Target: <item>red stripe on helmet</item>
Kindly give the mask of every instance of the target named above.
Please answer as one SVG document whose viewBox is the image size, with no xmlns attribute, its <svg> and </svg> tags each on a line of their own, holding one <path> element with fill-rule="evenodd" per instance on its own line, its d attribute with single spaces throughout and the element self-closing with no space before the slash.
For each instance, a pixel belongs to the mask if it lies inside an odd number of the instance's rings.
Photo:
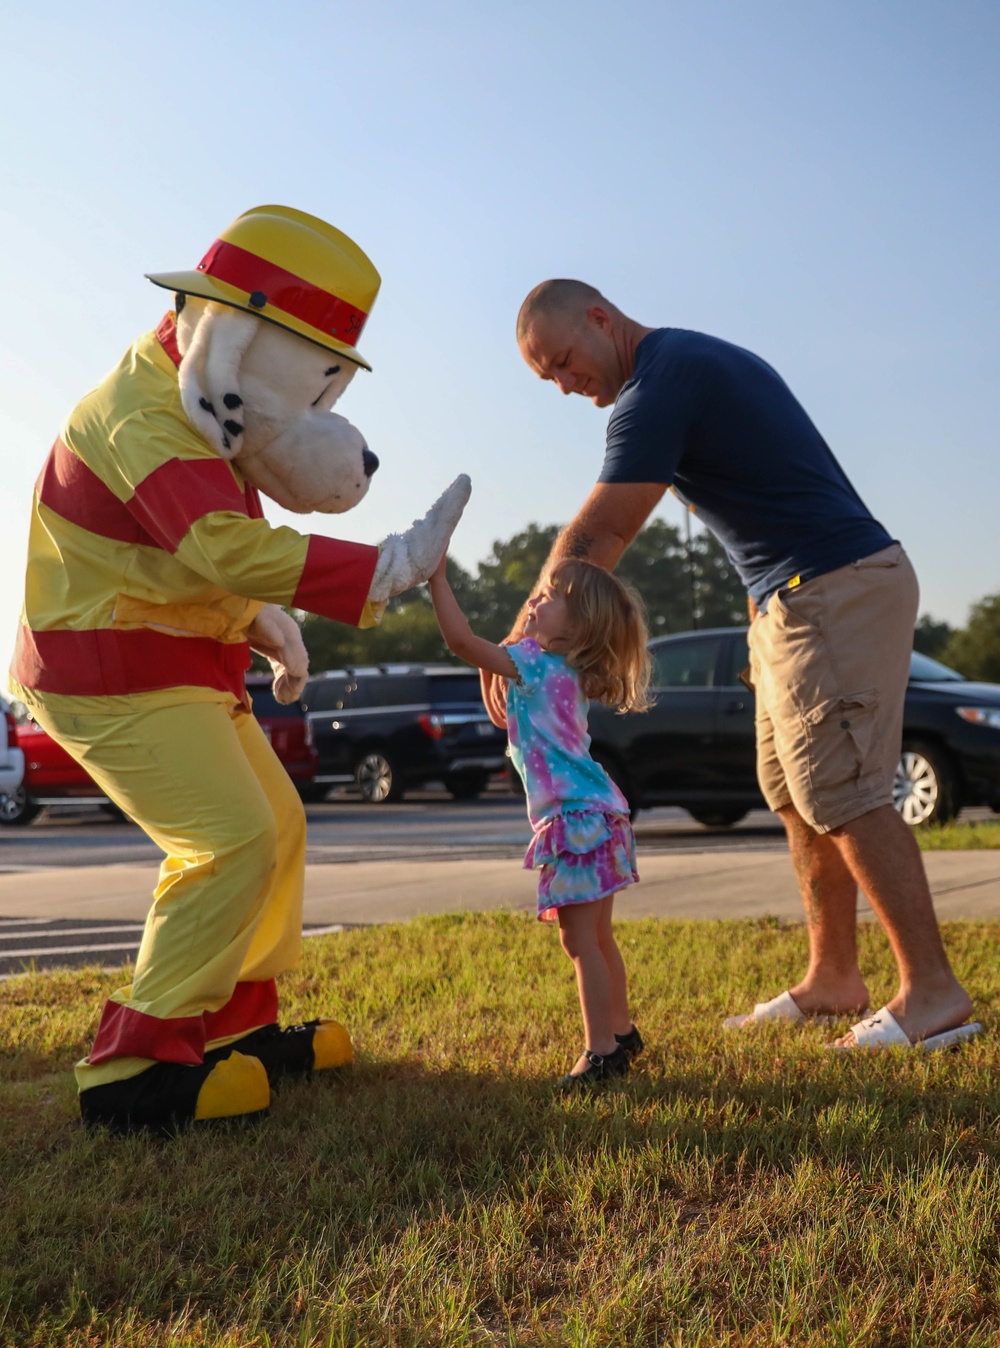
<svg viewBox="0 0 1000 1348">
<path fill-rule="evenodd" d="M 240 247 L 222 240 L 216 240 L 196 268 L 206 275 L 249 293 L 263 295 L 267 306 L 281 311 L 352 347 L 357 344 L 369 314 L 347 301 Z"/>
</svg>

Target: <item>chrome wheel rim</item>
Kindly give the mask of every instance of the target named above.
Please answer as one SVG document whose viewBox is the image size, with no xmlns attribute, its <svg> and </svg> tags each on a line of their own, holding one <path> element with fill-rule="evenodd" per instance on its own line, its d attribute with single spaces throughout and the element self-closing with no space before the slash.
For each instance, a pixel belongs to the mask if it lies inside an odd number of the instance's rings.
<svg viewBox="0 0 1000 1348">
<path fill-rule="evenodd" d="M 23 813 L 26 802 L 26 794 L 23 787 L 17 787 L 13 792 L 0 794 L 0 818 L 5 822 L 16 822 Z"/>
<path fill-rule="evenodd" d="M 937 774 L 931 762 L 918 752 L 910 750 L 902 752 L 896 772 L 893 795 L 894 806 L 909 826 L 917 826 L 926 822 L 931 818 L 939 802 L 941 787 Z"/>
<path fill-rule="evenodd" d="M 381 754 L 371 753 L 360 761 L 357 771 L 357 780 L 363 797 L 373 803 L 382 803 L 387 799 L 392 787 L 392 772 L 390 764 Z"/>
</svg>

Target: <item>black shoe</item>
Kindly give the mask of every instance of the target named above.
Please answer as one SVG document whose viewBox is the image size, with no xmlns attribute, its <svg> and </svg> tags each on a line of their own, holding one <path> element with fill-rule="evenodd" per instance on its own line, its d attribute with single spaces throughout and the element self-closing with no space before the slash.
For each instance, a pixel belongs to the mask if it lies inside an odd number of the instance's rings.
<svg viewBox="0 0 1000 1348">
<path fill-rule="evenodd" d="M 601 1055 L 589 1050 L 584 1050 L 584 1055 L 588 1061 L 588 1066 L 583 1072 L 566 1074 L 556 1084 L 556 1089 L 562 1092 L 568 1092 L 580 1089 L 590 1089 L 604 1084 L 612 1079 L 625 1077 L 629 1071 L 629 1055 L 623 1046 L 619 1045 L 611 1054 Z"/>
<path fill-rule="evenodd" d="M 637 1027 L 633 1024 L 631 1030 L 625 1035 L 615 1035 L 616 1042 L 625 1052 L 630 1060 L 640 1054 L 644 1047 L 644 1042 Z"/>
</svg>

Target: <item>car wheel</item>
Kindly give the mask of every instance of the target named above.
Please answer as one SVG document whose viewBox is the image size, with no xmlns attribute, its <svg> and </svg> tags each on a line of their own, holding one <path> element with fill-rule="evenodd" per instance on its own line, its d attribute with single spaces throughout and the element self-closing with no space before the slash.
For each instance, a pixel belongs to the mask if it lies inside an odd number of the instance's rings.
<svg viewBox="0 0 1000 1348">
<path fill-rule="evenodd" d="M 0 825 L 22 825 L 30 823 L 41 811 L 42 807 L 29 798 L 23 786 L 18 786 L 12 792 L 0 794 Z"/>
<path fill-rule="evenodd" d="M 712 808 L 708 807 L 688 807 L 688 813 L 699 823 L 707 827 L 731 827 L 745 818 L 748 811 L 743 808 L 734 806 L 729 808 L 723 807 Z"/>
<path fill-rule="evenodd" d="M 449 774 L 444 777 L 444 786 L 455 800 L 470 800 L 475 799 L 486 789 L 489 779 L 489 773 L 468 771 Z"/>
<path fill-rule="evenodd" d="M 912 827 L 949 821 L 957 814 L 955 774 L 944 751 L 933 745 L 917 741 L 904 742 L 895 778 L 893 797 L 893 804 L 906 823 Z"/>
<path fill-rule="evenodd" d="M 402 798 L 403 788 L 400 777 L 391 759 L 381 751 L 373 750 L 364 754 L 358 761 L 355 767 L 355 779 L 363 799 L 369 804 L 384 804 L 393 802 Z"/>
</svg>

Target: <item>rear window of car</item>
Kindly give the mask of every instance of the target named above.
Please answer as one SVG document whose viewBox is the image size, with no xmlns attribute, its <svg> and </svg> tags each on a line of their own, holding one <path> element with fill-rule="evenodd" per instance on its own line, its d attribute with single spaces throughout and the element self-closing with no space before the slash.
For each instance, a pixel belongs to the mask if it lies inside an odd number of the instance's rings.
<svg viewBox="0 0 1000 1348">
<path fill-rule="evenodd" d="M 275 717 L 302 717 L 304 708 L 297 701 L 290 704 L 282 704 L 277 701 L 270 686 L 264 685 L 247 685 L 252 700 L 254 714 L 258 716 Z"/>
<path fill-rule="evenodd" d="M 480 681 L 478 674 L 464 674 L 450 675 L 429 678 L 429 701 L 432 707 L 452 702 L 468 702 L 481 703 Z"/>
<path fill-rule="evenodd" d="M 674 641 L 668 641 L 649 647 L 653 665 L 653 686 L 677 688 L 708 688 L 713 686 L 721 641 L 718 636 L 707 636 Z"/>
</svg>

